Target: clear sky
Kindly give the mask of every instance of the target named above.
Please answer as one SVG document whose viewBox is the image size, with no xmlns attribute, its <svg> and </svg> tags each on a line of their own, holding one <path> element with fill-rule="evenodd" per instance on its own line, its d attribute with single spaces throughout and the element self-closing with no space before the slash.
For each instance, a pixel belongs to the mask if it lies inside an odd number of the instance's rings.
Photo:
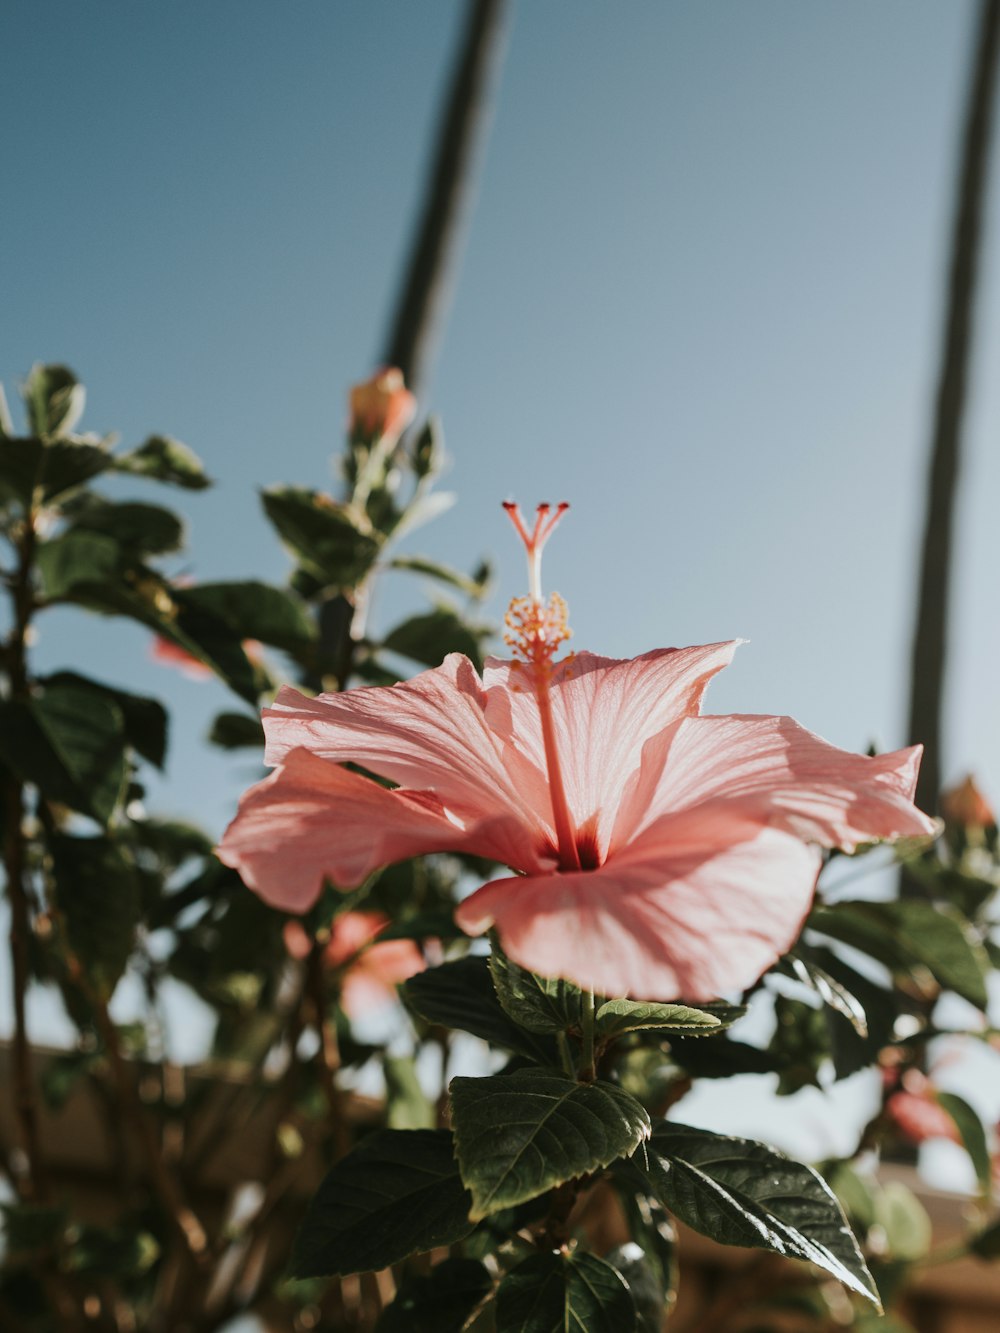
<svg viewBox="0 0 1000 1333">
<path fill-rule="evenodd" d="M 466 568 L 487 553 L 500 565 L 494 617 L 525 580 L 498 501 L 571 500 L 574 511 L 548 550 L 547 582 L 568 597 L 578 646 L 613 655 L 741 635 L 751 640 L 709 698 L 716 711 L 787 712 L 843 747 L 902 744 L 917 543 L 958 137 L 974 9 L 966 0 L 754 0 L 546 1 L 516 5 L 482 180 L 429 403 L 444 419 L 458 505 L 409 546 Z M 325 486 L 343 422 L 346 385 L 368 373 L 378 354 L 417 202 L 431 131 L 464 8 L 451 0 L 275 3 L 251 0 L 150 4 L 43 0 L 2 9 L 0 112 L 5 202 L 0 267 L 0 375 L 10 388 L 35 360 L 67 361 L 89 386 L 88 429 L 121 431 L 126 444 L 159 430 L 187 440 L 220 483 L 209 494 L 179 498 L 193 525 L 185 569 L 197 577 L 284 576 L 290 565 L 260 515 L 255 488 L 276 481 Z M 1000 272 L 989 244 L 963 488 L 945 768 L 951 778 L 973 767 L 1000 797 L 996 498 L 1000 490 Z M 142 631 L 63 613 L 41 637 L 38 658 L 164 695 L 177 711 L 168 780 L 152 789 L 157 810 L 198 815 L 219 831 L 253 764 L 206 754 L 199 739 L 226 692 L 150 665 Z M 993 241 L 1000 217 L 994 198 L 986 236 Z"/>
</svg>

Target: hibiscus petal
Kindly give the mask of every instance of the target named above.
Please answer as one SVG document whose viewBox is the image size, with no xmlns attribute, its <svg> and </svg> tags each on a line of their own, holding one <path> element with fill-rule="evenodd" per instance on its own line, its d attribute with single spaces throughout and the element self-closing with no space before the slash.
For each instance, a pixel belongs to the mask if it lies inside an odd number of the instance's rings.
<svg viewBox="0 0 1000 1333">
<path fill-rule="evenodd" d="M 849 850 L 866 841 L 933 835 L 937 824 L 912 805 L 921 746 L 872 757 L 840 750 L 786 717 L 734 715 L 687 718 L 646 745 L 640 770 L 623 799 L 610 850 L 671 836 L 671 814 L 707 804 L 720 807 L 721 817 L 772 825 L 807 841 Z"/>
<path fill-rule="evenodd" d="M 556 665 L 550 684 L 557 743 L 569 806 L 575 825 L 595 827 L 598 852 L 605 851 L 623 791 L 640 764 L 644 743 L 680 718 L 697 714 L 707 685 L 715 674 L 730 663 L 739 640 L 696 647 L 656 650 L 629 660 L 606 659 L 584 651 Z M 527 668 L 518 663 L 488 658 L 483 674 L 487 692 L 486 719 L 496 733 L 510 738 L 511 746 L 543 773 L 546 767 L 538 709 Z"/>
<path fill-rule="evenodd" d="M 262 713 L 267 737 L 266 762 L 279 764 L 293 748 L 302 747 L 323 759 L 355 763 L 407 788 L 433 792 L 465 822 L 505 814 L 516 816 L 523 824 L 522 850 L 527 852 L 552 841 L 547 786 L 541 769 L 524 756 L 505 747 L 505 737 L 494 735 L 485 717 L 486 697 L 478 675 L 468 658 L 451 653 L 441 666 L 393 687 L 362 688 L 310 698 L 287 686 L 279 692 L 274 706 Z M 525 865 L 523 856 L 515 864 L 528 870 L 536 864 L 532 850 Z"/>
<path fill-rule="evenodd" d="M 632 852 L 593 871 L 510 879 L 489 883 L 460 905 L 455 917 L 463 930 L 473 935 L 496 925 L 504 950 L 519 964 L 544 975 L 561 976 L 604 995 L 663 1001 L 678 999 L 701 1002 L 746 989 L 794 943 L 809 909 L 821 860 L 819 851 L 778 830 L 743 824 L 744 839 L 720 846 L 711 822 L 692 812 L 682 826 L 680 818 L 671 852 L 651 856 Z"/>
<path fill-rule="evenodd" d="M 415 797 L 388 789 L 299 748 L 287 754 L 284 765 L 245 793 L 217 851 L 221 861 L 237 870 L 247 885 L 273 906 L 296 913 L 307 910 L 317 899 L 326 878 L 344 890 L 359 886 L 373 871 L 392 862 L 431 851 L 465 850 L 489 857 L 524 834 L 513 821 L 485 821 L 468 830 L 453 823 L 433 799 Z"/>
</svg>

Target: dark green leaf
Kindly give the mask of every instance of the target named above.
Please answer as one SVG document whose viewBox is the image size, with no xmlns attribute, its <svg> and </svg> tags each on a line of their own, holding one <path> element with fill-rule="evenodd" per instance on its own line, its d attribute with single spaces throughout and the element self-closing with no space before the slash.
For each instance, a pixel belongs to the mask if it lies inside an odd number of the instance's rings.
<svg viewBox="0 0 1000 1333">
<path fill-rule="evenodd" d="M 384 1311 L 376 1326 L 376 1333 L 461 1333 L 469 1317 L 492 1291 L 493 1281 L 483 1264 L 473 1259 L 448 1259 L 434 1267 L 428 1276 L 413 1274 L 406 1277 L 394 1300 Z"/>
<path fill-rule="evenodd" d="M 473 1224 L 469 1219 L 470 1195 L 462 1183 L 453 1154 L 452 1136 L 447 1130 L 379 1131 L 370 1134 L 357 1148 L 333 1167 L 310 1204 L 297 1239 L 291 1269 L 296 1278 L 317 1277 L 380 1270 L 415 1253 L 453 1244 L 472 1232 Z"/>
<path fill-rule="evenodd" d="M 253 748 L 263 752 L 264 734 L 260 718 L 236 712 L 221 712 L 214 719 L 208 737 L 211 743 L 224 749 Z"/>
<path fill-rule="evenodd" d="M 505 1277 L 499 1286 L 496 1302 L 496 1333 L 634 1333 L 636 1326 L 635 1305 L 625 1281 L 614 1267 L 593 1255 L 578 1251 L 571 1254 L 539 1254 L 527 1259 Z"/>
<path fill-rule="evenodd" d="M 72 589 L 87 585 L 107 583 L 121 576 L 122 552 L 116 541 L 109 536 L 91 532 L 71 530 L 56 538 L 42 543 L 36 552 L 36 563 L 45 597 L 51 600 L 64 598 Z"/>
<path fill-rule="evenodd" d="M 630 1242 L 615 1248 L 605 1256 L 606 1262 L 612 1265 L 625 1281 L 633 1300 L 636 1316 L 636 1333 L 662 1333 L 667 1302 L 667 1297 L 656 1268 L 635 1243 Z"/>
<path fill-rule="evenodd" d="M 10 1202 L 0 1204 L 0 1212 L 3 1218 L 3 1231 L 5 1247 L 10 1254 L 29 1253 L 54 1247 L 61 1238 L 67 1222 L 67 1216 L 64 1208 Z"/>
<path fill-rule="evenodd" d="M 966 1100 L 956 1094 L 948 1092 L 937 1092 L 937 1099 L 956 1124 L 963 1144 L 972 1162 L 981 1191 L 988 1197 L 992 1188 L 992 1161 L 983 1124 L 978 1114 Z"/>
<path fill-rule="evenodd" d="M 843 1079 L 874 1062 L 879 1051 L 892 1039 L 895 1023 L 900 1011 L 899 997 L 893 992 L 863 976 L 847 964 L 831 950 L 813 948 L 812 955 L 825 971 L 851 994 L 864 1009 L 867 1034 L 864 1038 L 860 1036 L 855 1026 L 836 1010 L 828 1009 L 827 1014 L 830 1032 L 830 1046 L 837 1080 Z"/>
<path fill-rule="evenodd" d="M 745 1043 L 724 1037 L 710 1042 L 698 1038 L 674 1036 L 669 1040 L 670 1058 L 692 1077 L 723 1078 L 741 1074 L 778 1072 L 785 1067 L 786 1059 L 780 1052 L 763 1050 Z"/>
<path fill-rule="evenodd" d="M 583 997 L 580 989 L 568 981 L 541 977 L 520 967 L 505 955 L 494 940 L 489 964 L 499 1001 L 507 1013 L 518 1026 L 538 1033 L 554 1033 L 580 1027 Z"/>
<path fill-rule="evenodd" d="M 266 513 L 286 545 L 306 569 L 325 586 L 350 589 L 362 581 L 374 565 L 381 547 L 379 539 L 370 531 L 366 520 L 322 494 L 301 488 L 279 487 L 263 492 L 262 499 Z"/>
<path fill-rule="evenodd" d="M 856 997 L 824 970 L 804 948 L 800 947 L 781 959 L 780 970 L 802 983 L 822 999 L 824 1003 L 842 1015 L 862 1038 L 868 1035 L 867 1023 L 863 1007 Z"/>
<path fill-rule="evenodd" d="M 42 682 L 46 689 L 67 688 L 92 693 L 101 698 L 108 699 L 120 709 L 123 717 L 126 739 L 136 752 L 161 769 L 166 755 L 168 719 L 164 707 L 156 699 L 132 694 L 119 688 L 106 685 L 69 671 L 63 671 L 44 678 Z"/>
<path fill-rule="evenodd" d="M 64 365 L 35 363 L 22 390 L 31 431 L 37 436 L 57 438 L 72 431 L 82 414 L 85 403 L 85 388 L 69 368 Z"/>
<path fill-rule="evenodd" d="M 391 924 L 378 934 L 380 941 L 395 939 L 423 940 L 429 938 L 448 940 L 468 938 L 455 923 L 453 913 L 448 907 L 408 913 Z"/>
<path fill-rule="evenodd" d="M 490 630 L 468 625 L 454 612 L 447 608 L 439 607 L 428 613 L 414 616 L 398 625 L 386 637 L 380 647 L 428 666 L 438 666 L 449 653 L 459 653 L 469 658 L 478 667 L 482 664 L 482 641 L 490 634 Z"/>
<path fill-rule="evenodd" d="M 176 514 L 160 506 L 136 502 L 114 502 L 88 492 L 67 503 L 65 513 L 72 525 L 71 530 L 101 534 L 112 538 L 119 547 L 141 556 L 166 554 L 177 550 L 184 544 L 184 524 Z"/>
<path fill-rule="evenodd" d="M 598 1008 L 596 1016 L 596 1032 L 601 1039 L 609 1039 L 631 1031 L 652 1030 L 662 1031 L 664 1035 L 675 1034 L 695 1037 L 720 1033 L 746 1013 L 746 1007 L 732 1006 L 725 1020 L 718 1014 L 680 1004 L 642 1002 L 620 999 L 607 1001 Z"/>
<path fill-rule="evenodd" d="M 878 1293 L 834 1193 L 813 1169 L 790 1160 L 766 1145 L 746 1139 L 724 1136 L 661 1120 L 654 1128 L 650 1143 L 631 1159 L 645 1174 L 663 1205 L 692 1228 L 723 1244 L 758 1247 L 811 1262 L 878 1306 Z"/>
<path fill-rule="evenodd" d="M 649 1134 L 649 1115 L 635 1099 L 618 1087 L 602 1081 L 577 1083 L 554 1071 L 529 1069 L 512 1074 L 479 1078 L 455 1078 L 450 1085 L 456 1149 L 463 1179 L 473 1194 L 472 1219 L 476 1220 L 534 1197 L 559 1184 L 603 1168 L 617 1158 L 631 1153 Z"/>
<path fill-rule="evenodd" d="M 19 500 L 23 505 L 29 503 L 40 475 L 42 459 L 45 447 L 40 439 L 29 437 L 14 437 L 0 439 L 0 495 L 5 499 Z"/>
<path fill-rule="evenodd" d="M 0 702 L 0 757 L 22 780 L 36 785 L 45 797 L 106 823 L 125 789 L 126 771 L 124 721 L 120 707 L 87 691 L 68 688 L 54 688 L 28 702 L 18 700 Z"/>
<path fill-rule="evenodd" d="M 894 1262 L 913 1263 L 925 1257 L 932 1243 L 932 1224 L 925 1208 L 917 1196 L 900 1181 L 888 1180 L 875 1193 L 875 1224 L 879 1227 L 884 1238 L 884 1254 Z"/>
<path fill-rule="evenodd" d="M 771 1043 L 771 1048 L 779 1058 L 781 1066 L 778 1088 L 778 1095 L 790 1095 L 806 1086 L 819 1086 L 818 1074 L 828 1056 L 828 1029 L 824 1011 L 798 1000 L 780 995 L 775 998 L 776 1027 Z"/>
<path fill-rule="evenodd" d="M 951 907 L 918 899 L 880 901 L 848 901 L 815 910 L 809 919 L 809 926 L 845 943 L 860 948 L 895 971 L 909 971 L 915 963 L 924 966 L 941 986 L 954 991 L 980 1009 L 985 1008 L 987 1001 L 985 979 L 989 966 L 985 951 L 961 914 Z"/>
<path fill-rule="evenodd" d="M 534 1034 L 519 1027 L 508 1017 L 498 1000 L 490 973 L 489 961 L 485 957 L 470 956 L 429 969 L 410 978 L 403 985 L 404 999 L 413 1012 L 430 1023 L 469 1032 L 493 1045 L 522 1054 L 527 1058 L 545 1064 L 553 1063 L 557 1058 L 555 1043 L 551 1038 Z"/>
<path fill-rule="evenodd" d="M 177 590 L 176 597 L 181 605 L 198 609 L 218 618 L 242 639 L 256 640 L 282 648 L 295 648 L 316 639 L 317 632 L 315 624 L 301 599 L 289 591 L 255 580 L 205 583 Z"/>
<path fill-rule="evenodd" d="M 106 837 L 84 838 L 56 835 L 50 839 L 53 862 L 57 905 L 64 915 L 70 945 L 102 996 L 109 998 L 128 961 L 139 919 L 140 901 L 138 881 L 133 868 L 112 841 Z"/>
<path fill-rule="evenodd" d="M 115 458 L 112 463 L 117 471 L 195 490 L 203 489 L 212 483 L 205 473 L 201 462 L 189 447 L 167 436 L 152 436 L 136 449 Z"/>
</svg>

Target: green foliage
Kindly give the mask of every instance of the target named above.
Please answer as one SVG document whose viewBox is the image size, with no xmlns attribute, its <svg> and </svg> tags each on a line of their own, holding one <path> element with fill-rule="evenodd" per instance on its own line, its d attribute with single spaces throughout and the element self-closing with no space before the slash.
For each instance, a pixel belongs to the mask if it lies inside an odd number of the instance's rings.
<svg viewBox="0 0 1000 1333">
<path fill-rule="evenodd" d="M 730 1026 L 746 1013 L 745 1006 L 720 1006 L 716 1009 L 697 1009 L 681 1004 L 662 1004 L 624 1000 L 610 1000 L 601 1004 L 596 1013 L 596 1031 L 599 1039 L 606 1040 L 634 1031 L 656 1031 L 666 1035 L 690 1036 L 694 1037 L 718 1034 Z"/>
<path fill-rule="evenodd" d="M 427 1022 L 471 1033 L 495 1046 L 520 1054 L 544 1065 L 557 1061 L 556 1045 L 551 1039 L 520 1026 L 512 1020 L 500 1003 L 494 988 L 489 959 L 471 956 L 450 962 L 416 975 L 405 982 L 403 988 L 404 999 L 412 1011 Z"/>
<path fill-rule="evenodd" d="M 529 1069 L 500 1077 L 454 1078 L 450 1086 L 456 1152 L 464 1181 L 473 1195 L 472 1217 L 476 1220 L 534 1197 L 552 1187 L 596 1171 L 634 1150 L 649 1134 L 649 1118 L 644 1108 L 625 1091 L 608 1082 L 578 1083 L 555 1071 Z"/>
<path fill-rule="evenodd" d="M 650 1142 L 631 1161 L 662 1203 L 689 1226 L 723 1244 L 767 1249 L 810 1261 L 876 1305 L 881 1304 L 874 1283 L 834 1193 L 818 1173 L 755 1141 L 724 1136 L 662 1120 L 653 1127 Z"/>
<path fill-rule="evenodd" d="M 212 484 L 204 471 L 202 463 L 188 446 L 168 436 L 155 435 L 150 437 L 138 448 L 116 457 L 113 464 L 116 471 L 160 482 L 173 484 L 185 489 L 200 490 Z"/>
<path fill-rule="evenodd" d="M 470 1316 L 492 1291 L 493 1281 L 483 1263 L 473 1259 L 447 1259 L 435 1266 L 427 1276 L 412 1274 L 405 1279 L 395 1299 L 384 1311 L 376 1326 L 376 1333 L 462 1333 Z"/>
<path fill-rule="evenodd" d="M 225 711 L 216 715 L 208 735 L 209 742 L 223 749 L 251 748 L 263 753 L 264 735 L 261 719 L 242 713 Z"/>
<path fill-rule="evenodd" d="M 489 965 L 500 1003 L 510 1018 L 520 1027 L 535 1033 L 557 1033 L 581 1026 L 582 991 L 572 983 L 558 979 L 543 978 L 519 966 L 504 955 L 494 939 Z"/>
<path fill-rule="evenodd" d="M 263 492 L 262 497 L 265 512 L 284 543 L 303 568 L 325 588 L 348 589 L 361 582 L 370 572 L 379 554 L 381 543 L 366 519 L 360 517 L 348 506 L 337 503 L 321 493 L 296 487 L 275 487 Z"/>
<path fill-rule="evenodd" d="M 393 629 L 383 640 L 382 647 L 427 666 L 437 666 L 448 653 L 460 653 L 471 659 L 478 669 L 482 666 L 483 642 L 491 633 L 490 627 L 471 626 L 456 613 L 447 607 L 437 607 L 431 612 L 411 617 Z"/>
<path fill-rule="evenodd" d="M 938 1091 L 937 1098 L 942 1107 L 951 1117 L 958 1129 L 962 1143 L 970 1157 L 981 1192 L 987 1199 L 990 1195 L 993 1181 L 993 1170 L 992 1159 L 983 1124 L 974 1108 L 964 1099 L 955 1093 Z"/>
<path fill-rule="evenodd" d="M 107 824 L 124 792 L 127 773 L 125 719 L 121 708 L 112 699 L 72 685 L 56 684 L 29 700 L 0 700 L 0 759 L 23 781 L 36 785 L 44 798 L 64 805 Z"/>
<path fill-rule="evenodd" d="M 474 1228 L 469 1218 L 470 1196 L 461 1179 L 453 1154 L 451 1133 L 443 1130 L 375 1131 L 330 1170 L 310 1204 L 299 1233 L 292 1262 L 293 1275 L 302 1278 L 378 1270 L 409 1256 L 459 1241 Z"/>
<path fill-rule="evenodd" d="M 65 919 L 68 942 L 98 993 L 105 999 L 110 997 L 128 962 L 140 916 L 140 901 L 138 881 L 134 869 L 114 840 L 106 836 L 83 838 L 60 834 L 50 838 L 57 906 Z"/>
<path fill-rule="evenodd" d="M 499 1287 L 496 1300 L 496 1333 L 565 1333 L 569 1330 L 591 1333 L 632 1333 L 636 1328 L 636 1314 L 634 1302 L 624 1279 L 612 1265 L 591 1254 L 577 1252 L 570 1254 L 540 1254 L 527 1259 L 504 1278 Z"/>
</svg>

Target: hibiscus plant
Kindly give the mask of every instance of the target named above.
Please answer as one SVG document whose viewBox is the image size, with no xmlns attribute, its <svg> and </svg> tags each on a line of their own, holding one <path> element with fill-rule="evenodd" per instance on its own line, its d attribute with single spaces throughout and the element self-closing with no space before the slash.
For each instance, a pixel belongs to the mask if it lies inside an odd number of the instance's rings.
<svg viewBox="0 0 1000 1333">
<path fill-rule="evenodd" d="M 911 803 L 920 751 L 849 755 L 783 717 L 704 714 L 703 694 L 737 645 L 654 650 L 626 662 L 567 650 L 568 608 L 541 590 L 541 550 L 567 507 L 540 506 L 533 522 L 505 506 L 528 555 L 528 590 L 506 613 L 507 657 L 483 657 L 494 631 L 479 618 L 490 569 L 464 574 L 408 552 L 409 532 L 440 509 L 441 436 L 435 423 L 414 427 L 416 406 L 397 371 L 384 370 L 353 391 L 340 497 L 290 485 L 263 491 L 263 512 L 294 561 L 286 587 L 257 581 L 184 582 L 174 572 L 184 526 L 171 509 L 101 489 L 114 478 L 199 491 L 210 483 L 193 452 L 165 435 L 120 452 L 109 439 L 77 433 L 84 389 L 64 366 L 36 366 L 25 383 L 22 433 L 0 399 L 0 519 L 8 550 L 0 757 L 13 1002 L 2 1150 L 6 1189 L 0 1328 L 16 1330 L 221 1330 L 242 1313 L 269 1329 L 640 1333 L 920 1328 L 906 1279 L 929 1256 L 930 1230 L 916 1196 L 876 1172 L 878 1158 L 934 1135 L 954 1140 L 970 1158 L 979 1189 L 960 1251 L 992 1259 L 1000 1244 L 992 1218 L 993 1144 L 976 1110 L 933 1077 L 942 1043 L 993 1041 L 986 1015 L 998 857 L 995 817 L 971 784 L 950 795 L 936 821 Z M 211 744 L 264 758 L 272 771 L 245 794 L 225 835 L 147 811 L 143 767 L 165 764 L 168 719 L 163 704 L 71 668 L 38 674 L 31 648 L 54 608 L 138 622 L 162 659 L 221 679 L 240 703 L 214 719 Z M 683 1102 L 698 1081 L 757 1076 L 784 1097 L 868 1070 L 881 1071 L 867 1121 L 847 1158 L 799 1164 L 768 1144 L 687 1123 Z M 422 575 L 448 595 L 383 633 L 370 612 L 374 581 L 392 572 Z M 759 1253 L 697 1301 L 677 1282 L 694 1234 Z M 907 875 L 901 895 L 830 893 L 846 856 L 879 865 L 875 844 L 891 844 Z M 199 1067 L 177 1067 L 168 1032 L 186 1003 L 177 987 L 193 992 L 214 1016 L 213 1050 Z M 33 1003 L 48 990 L 78 1033 L 73 1048 L 41 1051 L 28 1040 Z"/>
</svg>

